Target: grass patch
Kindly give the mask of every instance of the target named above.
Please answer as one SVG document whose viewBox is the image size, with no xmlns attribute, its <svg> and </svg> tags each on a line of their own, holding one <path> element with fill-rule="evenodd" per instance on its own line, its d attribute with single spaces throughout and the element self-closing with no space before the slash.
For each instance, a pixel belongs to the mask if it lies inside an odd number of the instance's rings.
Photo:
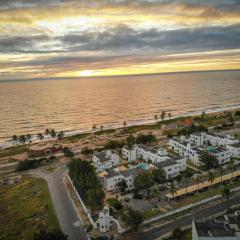
<svg viewBox="0 0 240 240">
<path fill-rule="evenodd" d="M 34 232 L 38 232 L 41 227 L 48 231 L 59 230 L 59 226 L 49 194 L 47 184 L 44 180 L 38 178 L 34 178 L 26 176 L 23 176 L 22 181 L 19 183 L 9 186 L 0 186 L 0 227 L 1 225 L 0 238 L 2 240 L 13 240 L 17 239 L 22 240 L 29 240 L 33 238 Z"/>
<path fill-rule="evenodd" d="M 1 150 L 0 151 L 0 158 L 4 157 L 11 156 L 18 154 L 24 153 L 24 152 L 28 151 L 28 146 L 26 145 L 20 145 L 16 146 L 8 148 Z"/>
<path fill-rule="evenodd" d="M 82 139 L 83 139 L 89 136 L 91 134 L 89 133 L 83 133 L 81 134 L 77 134 L 69 137 L 65 137 L 63 140 L 64 142 L 68 142 L 75 143 Z"/>
<path fill-rule="evenodd" d="M 109 134 L 117 132 L 116 131 L 116 129 L 105 129 L 107 130 L 98 131 L 94 133 L 96 135 Z"/>
</svg>

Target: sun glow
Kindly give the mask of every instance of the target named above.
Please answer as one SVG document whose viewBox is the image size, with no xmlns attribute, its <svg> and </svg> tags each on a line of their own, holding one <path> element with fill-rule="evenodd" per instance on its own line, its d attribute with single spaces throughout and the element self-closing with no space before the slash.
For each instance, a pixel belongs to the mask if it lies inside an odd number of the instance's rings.
<svg viewBox="0 0 240 240">
<path fill-rule="evenodd" d="M 82 76 L 92 76 L 93 75 L 93 71 L 89 70 L 84 70 L 80 72 L 79 75 Z"/>
</svg>

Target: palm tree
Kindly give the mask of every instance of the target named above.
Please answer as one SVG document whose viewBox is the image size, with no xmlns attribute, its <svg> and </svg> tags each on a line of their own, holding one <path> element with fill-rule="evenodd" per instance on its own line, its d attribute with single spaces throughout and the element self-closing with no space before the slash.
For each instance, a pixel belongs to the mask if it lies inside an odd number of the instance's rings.
<svg viewBox="0 0 240 240">
<path fill-rule="evenodd" d="M 45 130 L 44 134 L 48 136 L 50 133 L 49 129 L 48 128 L 46 129 Z"/>
<path fill-rule="evenodd" d="M 189 177 L 187 171 L 185 171 L 184 176 L 185 187 L 186 191 L 186 196 L 188 192 L 187 193 L 188 181 Z"/>
<path fill-rule="evenodd" d="M 95 132 L 96 131 L 96 127 L 95 123 L 92 127 L 92 131 Z"/>
<path fill-rule="evenodd" d="M 11 141 L 16 142 L 14 143 L 18 143 L 18 139 L 19 140 L 17 135 L 13 135 Z"/>
<path fill-rule="evenodd" d="M 50 134 L 51 137 L 54 138 L 56 137 L 56 133 L 54 129 L 51 129 Z"/>
<path fill-rule="evenodd" d="M 125 127 L 127 126 L 127 122 L 125 120 L 123 123 L 124 128 Z"/>
<path fill-rule="evenodd" d="M 205 116 L 205 115 L 206 114 L 204 110 L 201 115 L 202 120 L 204 120 Z"/>
<path fill-rule="evenodd" d="M 211 187 L 215 179 L 215 175 L 214 175 L 213 171 L 209 171 L 208 174 L 208 180 L 211 184 Z M 212 193 L 213 195 L 213 192 Z"/>
<path fill-rule="evenodd" d="M 215 179 L 215 175 L 213 171 L 208 171 L 208 181 L 212 183 L 211 184 L 213 183 Z"/>
<path fill-rule="evenodd" d="M 199 190 L 199 186 L 201 182 L 202 178 L 200 175 L 197 175 L 195 179 L 194 179 L 198 186 L 198 192 Z"/>
<path fill-rule="evenodd" d="M 177 193 L 176 185 L 175 185 L 174 181 L 172 181 L 170 187 L 170 192 L 173 196 L 173 200 L 175 197 L 176 192 Z"/>
<path fill-rule="evenodd" d="M 26 137 L 27 140 L 30 144 L 32 137 L 32 135 L 31 134 L 27 134 Z"/>
<path fill-rule="evenodd" d="M 229 212 L 229 208 L 228 204 L 229 202 L 230 190 L 229 186 L 225 186 L 222 190 L 222 195 L 226 198 L 226 202 L 227 214 Z"/>
<path fill-rule="evenodd" d="M 44 139 L 44 135 L 42 133 L 38 133 L 37 138 L 40 140 Z"/>
<path fill-rule="evenodd" d="M 100 127 L 101 132 L 102 131 L 103 131 L 104 128 L 102 124 Z"/>
<path fill-rule="evenodd" d="M 62 140 L 64 136 L 64 132 L 62 131 L 57 134 L 58 141 L 61 141 Z"/>
<path fill-rule="evenodd" d="M 19 138 L 19 142 L 22 144 L 25 144 L 26 142 L 26 136 L 25 135 L 21 135 Z"/>
<path fill-rule="evenodd" d="M 172 115 L 169 111 L 168 116 L 169 120 L 172 116 Z"/>
<path fill-rule="evenodd" d="M 236 167 L 235 165 L 235 161 L 232 157 L 229 163 L 228 167 L 231 171 L 231 179 L 232 181 L 234 171 Z"/>
<path fill-rule="evenodd" d="M 221 178 L 221 185 L 222 183 L 222 179 L 224 172 L 224 170 L 222 166 L 219 166 L 218 170 Z"/>
<path fill-rule="evenodd" d="M 155 122 L 156 121 L 158 120 L 158 116 L 156 115 L 154 115 Z"/>
<path fill-rule="evenodd" d="M 163 121 L 166 115 L 166 112 L 164 111 L 162 111 L 160 116 L 162 120 Z"/>
</svg>

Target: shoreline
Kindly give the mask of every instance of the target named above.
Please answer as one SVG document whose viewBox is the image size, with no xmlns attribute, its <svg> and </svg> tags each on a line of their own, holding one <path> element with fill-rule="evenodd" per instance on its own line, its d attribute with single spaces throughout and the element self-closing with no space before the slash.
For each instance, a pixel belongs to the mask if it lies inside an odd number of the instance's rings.
<svg viewBox="0 0 240 240">
<path fill-rule="evenodd" d="M 231 111 L 235 110 L 240 109 L 240 104 L 238 105 L 230 106 L 226 107 L 211 109 L 192 111 L 182 114 L 175 115 L 170 118 L 167 118 L 163 120 L 159 119 L 157 121 L 153 119 L 151 120 L 147 120 L 131 121 L 126 121 L 127 123 L 126 129 L 128 127 L 140 126 L 145 125 L 153 125 L 157 123 L 161 123 L 162 121 L 171 120 L 172 120 L 183 117 L 195 117 L 200 115 L 204 110 L 205 114 L 208 114 L 221 113 L 225 111 Z M 66 137 L 70 137 L 81 134 L 90 134 L 94 131 L 87 129 L 85 130 L 73 130 L 63 131 L 64 133 L 64 138 Z M 112 124 L 106 125 L 104 126 L 103 131 L 110 130 L 115 130 L 123 128 L 123 124 L 118 123 L 114 123 Z M 0 142 L 0 149 L 3 149 L 16 146 L 17 144 L 12 142 L 10 139 Z M 30 144 L 32 144 L 40 142 L 45 142 L 50 141 L 55 139 L 48 136 L 42 140 L 37 139 L 37 133 L 36 135 L 32 134 L 32 140 Z M 102 131 L 98 127 L 94 132 L 100 132 L 98 131 Z"/>
</svg>

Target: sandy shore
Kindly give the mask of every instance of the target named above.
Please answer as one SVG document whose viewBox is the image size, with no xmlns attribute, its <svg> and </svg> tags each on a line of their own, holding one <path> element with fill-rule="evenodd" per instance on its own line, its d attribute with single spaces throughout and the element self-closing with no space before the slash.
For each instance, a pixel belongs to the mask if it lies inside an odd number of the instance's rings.
<svg viewBox="0 0 240 240">
<path fill-rule="evenodd" d="M 237 106 L 231 106 L 222 108 L 214 109 L 206 109 L 205 112 L 207 114 L 214 114 L 221 113 L 225 111 L 231 111 L 240 109 L 240 105 L 235 105 Z M 127 122 L 127 127 L 137 126 L 146 125 L 151 125 L 156 124 L 156 122 L 153 118 L 152 120 L 136 121 L 131 121 Z M 65 137 L 69 137 L 80 134 L 89 133 L 93 133 L 93 131 L 91 130 L 75 130 L 71 131 L 64 131 L 64 135 Z M 185 117 L 198 116 L 202 114 L 202 111 L 192 111 L 194 112 L 189 112 L 184 114 L 176 115 L 170 118 L 171 119 L 176 119 L 181 117 Z M 0 149 L 8 148 L 16 145 L 18 145 L 10 140 L 5 140 L 7 141 L 0 142 Z M 38 140 L 37 135 L 32 135 L 32 139 L 31 143 L 46 142 L 54 139 L 49 136 L 44 136 L 46 137 L 42 140 Z M 120 124 L 116 124 L 105 126 L 104 125 L 104 130 L 116 129 L 120 129 L 123 128 L 123 125 L 119 123 Z M 100 131 L 100 128 L 97 128 L 95 132 Z M 158 122 L 163 122 L 159 118 Z"/>
</svg>

